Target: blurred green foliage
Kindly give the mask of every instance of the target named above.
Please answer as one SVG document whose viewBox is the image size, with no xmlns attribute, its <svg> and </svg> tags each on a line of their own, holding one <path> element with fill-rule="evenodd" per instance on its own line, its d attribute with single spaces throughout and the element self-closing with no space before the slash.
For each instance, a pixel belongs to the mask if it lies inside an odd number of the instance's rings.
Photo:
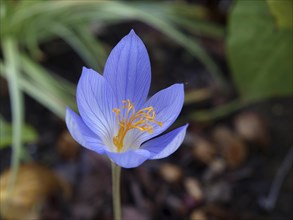
<svg viewBox="0 0 293 220">
<path fill-rule="evenodd" d="M 273 97 L 293 94 L 293 67 L 292 62 L 293 58 L 292 53 L 293 53 L 292 40 L 293 39 L 292 30 L 284 28 L 278 27 L 273 16 L 270 12 L 266 1 L 238 1 L 230 15 L 229 30 L 229 36 L 227 40 L 228 52 L 228 58 L 232 72 L 236 85 L 239 90 L 242 99 L 251 100 L 256 100 Z M 284 8 L 288 5 L 286 1 L 281 0 L 276 4 L 272 4 L 273 9 L 276 7 Z M 291 9 L 291 19 L 292 17 L 292 6 Z"/>
<path fill-rule="evenodd" d="M 81 56 L 88 66 L 101 72 L 108 52 L 105 49 L 104 43 L 95 37 L 91 29 L 93 25 L 99 28 L 103 28 L 109 25 L 136 20 L 147 24 L 157 29 L 175 41 L 183 46 L 192 54 L 204 63 L 217 80 L 222 80 L 218 67 L 196 40 L 188 35 L 183 33 L 180 29 L 184 29 L 193 33 L 204 35 L 214 38 L 218 38 L 223 36 L 223 29 L 215 25 L 209 23 L 203 20 L 207 15 L 205 8 L 193 5 L 149 2 L 143 2 L 126 3 L 115 1 L 42 1 L 38 0 L 30 1 L 7 1 L 1 0 L 1 27 L 2 51 L 5 53 L 3 44 L 7 38 L 13 38 L 16 49 L 15 53 L 19 54 L 18 70 L 19 86 L 20 90 L 26 93 L 48 108 L 63 119 L 66 104 L 74 108 L 74 85 L 61 79 L 51 72 L 45 69 L 39 64 L 38 60 L 44 56 L 39 47 L 41 43 L 45 43 L 56 38 L 61 38 L 66 42 Z M 5 62 L 1 59 L 1 75 L 5 77 Z"/>
<path fill-rule="evenodd" d="M 1 136 L 0 143 L 0 149 L 10 146 L 11 146 L 12 142 L 12 128 L 11 124 L 7 122 L 1 117 L 0 118 L 0 138 Z M 36 132 L 31 126 L 27 125 L 23 125 L 21 140 L 23 143 L 27 143 L 36 141 L 37 137 L 37 133 Z"/>
<path fill-rule="evenodd" d="M 260 100 L 276 97 L 289 96 L 293 96 L 293 50 L 292 13 L 293 9 L 292 4 L 293 1 L 282 0 L 278 1 L 270 0 L 261 0 L 255 1 L 237 0 L 231 9 L 228 20 L 228 35 L 226 41 L 228 62 L 236 88 L 239 93 L 239 97 L 229 102 L 211 109 L 197 111 L 191 114 L 191 118 L 204 121 L 211 120 L 225 116 L 230 113 Z"/>
<path fill-rule="evenodd" d="M 279 1 L 273 0 L 267 0 L 268 5 L 270 10 L 272 14 L 275 18 L 277 26 L 280 28 L 287 28 L 292 30 L 293 28 L 293 1 L 291 0 L 277 0 Z"/>
</svg>

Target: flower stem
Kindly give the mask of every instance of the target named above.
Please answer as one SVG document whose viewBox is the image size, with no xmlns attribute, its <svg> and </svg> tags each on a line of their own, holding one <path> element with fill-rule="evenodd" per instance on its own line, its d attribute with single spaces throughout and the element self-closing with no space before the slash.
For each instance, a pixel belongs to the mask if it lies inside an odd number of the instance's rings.
<svg viewBox="0 0 293 220">
<path fill-rule="evenodd" d="M 121 220 L 121 207 L 120 190 L 120 181 L 121 167 L 112 162 L 112 192 L 113 204 L 114 220 Z"/>
</svg>

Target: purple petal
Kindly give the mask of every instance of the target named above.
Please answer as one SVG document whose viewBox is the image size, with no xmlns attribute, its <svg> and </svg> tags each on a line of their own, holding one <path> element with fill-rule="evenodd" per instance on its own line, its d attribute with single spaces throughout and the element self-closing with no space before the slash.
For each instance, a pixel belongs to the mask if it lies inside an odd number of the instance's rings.
<svg viewBox="0 0 293 220">
<path fill-rule="evenodd" d="M 77 88 L 77 102 L 79 111 L 83 120 L 87 126 L 105 142 L 112 140 L 114 130 L 115 120 L 115 115 L 112 110 L 117 107 L 116 102 L 113 91 L 110 86 L 104 78 L 104 77 L 97 73 L 93 70 L 85 68 L 83 68 L 82 75 L 79 81 Z"/>
<path fill-rule="evenodd" d="M 132 29 L 129 34 L 124 37 L 114 48 L 111 52 L 107 60 L 104 71 L 104 76 L 109 83 L 113 89 L 116 97 L 118 105 L 121 106 L 123 100 L 129 100 L 134 103 L 136 108 L 140 108 L 146 100 L 148 93 L 150 85 L 151 77 L 151 71 L 149 57 L 146 48 L 141 40 Z"/>
<path fill-rule="evenodd" d="M 117 152 L 105 151 L 105 152 L 108 156 L 110 158 L 118 165 L 125 168 L 132 168 L 136 167 L 140 165 L 150 157 L 150 152 L 146 150 L 140 149 L 136 149 L 138 150 L 129 150 L 124 152 L 118 153 Z"/>
<path fill-rule="evenodd" d="M 182 143 L 184 139 L 188 125 L 184 125 L 184 126 L 178 128 L 168 133 L 157 138 L 151 140 L 143 144 L 141 148 L 142 149 L 148 150 L 151 154 L 150 159 L 159 159 L 164 158 L 170 155 L 176 151 Z"/>
<path fill-rule="evenodd" d="M 94 151 L 98 153 L 103 154 L 105 148 L 103 143 L 99 137 L 88 128 L 82 120 L 81 117 L 74 112 L 69 108 L 67 108 L 66 111 L 66 122 L 68 129 L 70 133 L 74 139 L 76 141 L 81 145 L 86 148 Z"/>
<path fill-rule="evenodd" d="M 160 91 L 153 96 L 145 103 L 144 107 L 152 106 L 156 114 L 156 120 L 163 123 L 162 127 L 154 123 L 151 123 L 155 131 L 151 134 L 144 132 L 136 131 L 137 135 L 135 139 L 138 139 L 142 143 L 160 134 L 170 127 L 176 119 L 181 111 L 183 105 L 184 99 L 184 89 L 183 84 L 175 84 L 165 89 Z"/>
</svg>

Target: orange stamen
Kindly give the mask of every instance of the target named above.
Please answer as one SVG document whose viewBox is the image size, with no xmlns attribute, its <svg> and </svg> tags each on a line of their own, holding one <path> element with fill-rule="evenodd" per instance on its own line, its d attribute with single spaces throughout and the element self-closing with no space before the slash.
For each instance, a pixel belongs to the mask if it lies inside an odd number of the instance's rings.
<svg viewBox="0 0 293 220">
<path fill-rule="evenodd" d="M 159 125 L 160 127 L 164 124 L 155 120 L 156 116 L 155 112 L 152 106 L 144 108 L 136 112 L 133 103 L 130 102 L 130 100 L 123 100 L 122 103 L 124 104 L 121 109 L 127 109 L 125 116 L 125 118 L 120 115 L 121 110 L 117 108 L 114 108 L 113 111 L 116 115 L 116 119 L 119 124 L 119 128 L 118 133 L 117 135 L 113 137 L 113 142 L 116 147 L 118 152 L 122 151 L 124 139 L 128 131 L 132 129 L 137 129 L 143 132 L 153 133 L 153 126 L 149 123 L 154 123 Z"/>
</svg>

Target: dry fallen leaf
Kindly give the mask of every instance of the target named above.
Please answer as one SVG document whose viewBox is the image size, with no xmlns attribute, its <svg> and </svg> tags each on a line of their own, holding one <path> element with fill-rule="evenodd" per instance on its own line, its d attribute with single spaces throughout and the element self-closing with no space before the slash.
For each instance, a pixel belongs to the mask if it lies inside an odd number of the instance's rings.
<svg viewBox="0 0 293 220">
<path fill-rule="evenodd" d="M 62 191 L 66 197 L 69 195 L 69 186 L 64 181 L 57 177 L 55 173 L 49 169 L 43 166 L 33 163 L 21 165 L 17 174 L 17 178 L 14 187 L 10 191 L 9 183 L 11 172 L 10 170 L 5 171 L 0 177 L 0 213 L 3 218 L 9 220 L 39 219 L 40 219 L 40 211 L 46 199 L 56 191 Z"/>
<path fill-rule="evenodd" d="M 239 167 L 243 164 L 246 159 L 247 155 L 247 150 L 246 146 L 242 140 L 235 134 L 227 128 L 223 126 L 218 126 L 213 132 L 213 137 L 215 141 L 218 145 L 220 153 L 226 161 L 228 168 L 234 169 Z"/>
<path fill-rule="evenodd" d="M 58 140 L 57 147 L 58 152 L 61 157 L 66 160 L 75 160 L 78 156 L 80 152 L 81 147 L 79 145 L 72 137 L 68 131 L 64 131 L 61 135 Z"/>
</svg>

